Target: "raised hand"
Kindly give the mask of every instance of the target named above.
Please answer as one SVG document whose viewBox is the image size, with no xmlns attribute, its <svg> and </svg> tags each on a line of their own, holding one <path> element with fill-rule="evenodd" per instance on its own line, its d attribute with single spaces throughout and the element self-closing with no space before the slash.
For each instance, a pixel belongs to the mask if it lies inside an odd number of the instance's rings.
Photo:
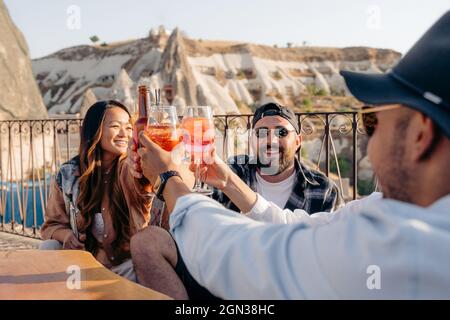
<svg viewBox="0 0 450 320">
<path fill-rule="evenodd" d="M 204 154 L 202 163 L 200 166 L 200 180 L 205 183 L 216 188 L 221 190 L 224 189 L 227 184 L 232 173 L 232 171 L 229 167 L 216 153 L 215 147 L 213 146 L 209 154 Z M 189 167 L 191 171 L 195 172 L 197 164 L 192 162 Z"/>
<path fill-rule="evenodd" d="M 142 170 L 143 174 L 151 183 L 153 185 L 160 174 L 165 172 L 169 170 L 178 170 L 178 165 L 174 161 L 172 156 L 172 152 L 166 151 L 159 146 L 150 139 L 142 132 L 141 132 L 139 136 L 139 140 L 143 147 L 138 149 L 138 154 L 140 158 L 140 163 Z"/>
</svg>

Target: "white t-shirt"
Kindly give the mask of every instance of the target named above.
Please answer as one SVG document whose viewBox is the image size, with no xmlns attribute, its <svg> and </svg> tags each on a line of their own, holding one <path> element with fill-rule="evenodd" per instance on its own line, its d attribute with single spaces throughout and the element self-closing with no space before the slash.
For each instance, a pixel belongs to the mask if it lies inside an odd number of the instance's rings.
<svg viewBox="0 0 450 320">
<path fill-rule="evenodd" d="M 296 172 L 294 171 L 292 175 L 280 182 L 274 183 L 267 182 L 257 171 L 256 174 L 256 188 L 257 193 L 261 195 L 265 199 L 276 204 L 279 208 L 284 208 L 292 192 L 295 182 Z"/>
</svg>

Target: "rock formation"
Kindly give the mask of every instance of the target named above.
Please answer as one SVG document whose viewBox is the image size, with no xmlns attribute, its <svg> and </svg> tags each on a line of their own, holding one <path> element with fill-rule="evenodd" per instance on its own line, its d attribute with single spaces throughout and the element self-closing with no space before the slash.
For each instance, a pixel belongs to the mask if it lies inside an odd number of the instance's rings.
<svg viewBox="0 0 450 320">
<path fill-rule="evenodd" d="M 0 88 L 0 120 L 4 119 L 33 118 L 47 118 L 47 110 L 43 102 L 42 97 L 32 72 L 31 63 L 26 42 L 20 30 L 15 26 L 3 1 L 4 0 L 0 0 Z"/>
<path fill-rule="evenodd" d="M 91 88 L 87 89 L 83 97 L 79 112 L 81 118 L 84 118 L 88 110 L 97 100 L 96 96 L 95 95 L 91 89 L 89 89 Z"/>
<path fill-rule="evenodd" d="M 400 57 L 400 53 L 390 50 L 360 47 L 338 49 L 334 48 L 304 47 L 276 48 L 268 46 L 226 41 L 210 41 L 189 39 L 177 28 L 168 36 L 163 27 L 158 30 L 153 29 L 146 38 L 101 46 L 82 46 L 64 49 L 46 57 L 33 61 L 33 69 L 46 104 L 50 113 L 68 112 L 75 113 L 79 110 L 86 90 L 90 88 L 98 99 L 105 99 L 115 95 L 118 79 L 124 78 L 124 71 L 134 84 L 131 88 L 130 97 L 135 98 L 137 84 L 148 82 L 154 88 L 171 87 L 172 99 L 165 99 L 184 105 L 211 105 L 216 114 L 224 114 L 250 112 L 257 106 L 268 101 L 275 101 L 292 107 L 297 111 L 310 111 L 314 110 L 327 111 L 350 109 L 357 102 L 348 94 L 343 80 L 339 73 L 342 69 L 363 72 L 384 72 L 393 66 Z"/>
</svg>

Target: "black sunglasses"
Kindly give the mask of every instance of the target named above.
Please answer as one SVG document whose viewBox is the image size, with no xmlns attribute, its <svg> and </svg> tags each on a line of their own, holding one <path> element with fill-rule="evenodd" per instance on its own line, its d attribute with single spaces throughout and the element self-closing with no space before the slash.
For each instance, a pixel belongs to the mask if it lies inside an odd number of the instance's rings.
<svg viewBox="0 0 450 320">
<path fill-rule="evenodd" d="M 395 109 L 399 107 L 399 105 L 387 105 L 385 106 L 363 106 L 361 111 L 359 111 L 359 113 L 361 117 L 362 123 L 366 132 L 369 137 L 372 137 L 376 129 L 378 121 L 377 119 L 376 112 L 384 111 L 389 110 Z"/>
<path fill-rule="evenodd" d="M 280 138 L 284 138 L 285 137 L 291 132 L 296 131 L 294 130 L 289 130 L 283 127 L 278 127 L 274 129 L 273 129 L 276 137 Z M 257 138 L 266 138 L 269 134 L 270 129 L 269 129 L 265 127 L 263 127 L 255 129 L 255 134 Z"/>
</svg>

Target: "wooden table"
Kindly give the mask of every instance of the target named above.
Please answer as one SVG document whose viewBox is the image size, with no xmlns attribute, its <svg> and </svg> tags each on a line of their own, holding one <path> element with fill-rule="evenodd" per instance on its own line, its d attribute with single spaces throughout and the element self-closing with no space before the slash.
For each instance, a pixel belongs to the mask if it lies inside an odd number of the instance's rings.
<svg viewBox="0 0 450 320">
<path fill-rule="evenodd" d="M 67 300 L 78 299 L 82 300 L 115 299 L 164 300 L 171 299 L 165 295 L 137 284 L 117 275 L 103 266 L 89 253 L 85 251 L 65 250 L 44 251 L 34 250 L 23 250 L 19 251 L 6 251 L 0 252 L 0 299 L 5 300 L 17 299 L 58 300 Z"/>
</svg>

